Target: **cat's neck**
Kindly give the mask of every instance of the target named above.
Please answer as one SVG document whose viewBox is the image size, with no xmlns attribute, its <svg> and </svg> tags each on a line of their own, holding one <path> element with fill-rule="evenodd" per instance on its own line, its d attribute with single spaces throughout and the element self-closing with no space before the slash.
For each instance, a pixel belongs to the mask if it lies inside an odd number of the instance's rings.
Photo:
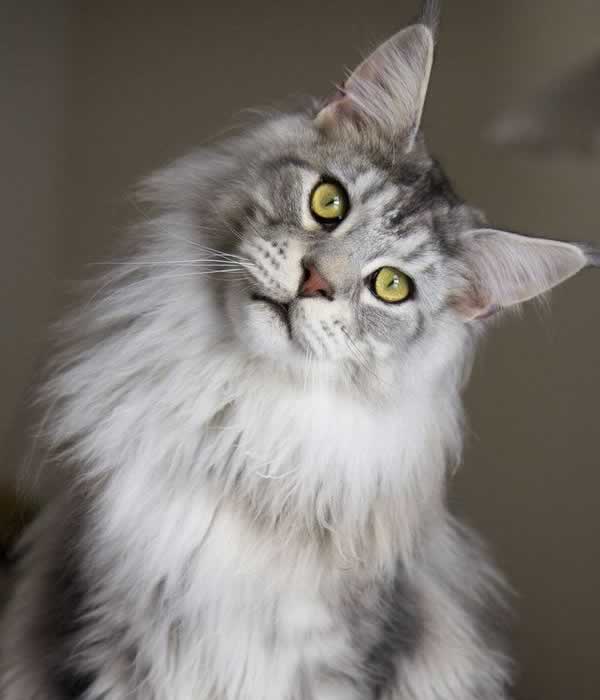
<svg viewBox="0 0 600 700">
<path fill-rule="evenodd" d="M 309 382 L 303 387 L 257 364 L 225 355 L 207 362 L 203 370 L 206 380 L 200 395 L 189 394 L 190 404 L 162 412 L 155 409 L 143 416 L 143 431 L 131 411 L 129 431 L 122 425 L 123 438 L 137 436 L 134 446 L 122 444 L 120 466 L 110 468 L 109 491 L 103 499 L 113 532 L 133 531 L 147 539 L 146 547 L 163 540 L 167 521 L 195 523 L 187 535 L 190 552 L 203 538 L 203 528 L 216 527 L 225 511 L 228 528 L 237 528 L 244 541 L 254 532 L 253 550 L 280 547 L 345 567 L 392 568 L 400 557 L 409 562 L 428 523 L 440 516 L 448 457 L 460 448 L 460 405 L 448 395 L 398 393 L 393 403 L 380 403 L 352 392 L 343 393 L 331 382 Z"/>
</svg>

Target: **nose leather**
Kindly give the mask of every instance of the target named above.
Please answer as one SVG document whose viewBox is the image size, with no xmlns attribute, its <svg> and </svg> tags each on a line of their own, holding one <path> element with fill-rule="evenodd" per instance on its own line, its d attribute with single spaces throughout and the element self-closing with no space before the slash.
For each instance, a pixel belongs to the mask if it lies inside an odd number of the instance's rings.
<svg viewBox="0 0 600 700">
<path fill-rule="evenodd" d="M 333 299 L 334 291 L 332 285 L 323 276 L 313 264 L 304 264 L 305 275 L 299 289 L 298 296 L 303 297 L 314 297 L 321 296 L 329 299 Z"/>
</svg>

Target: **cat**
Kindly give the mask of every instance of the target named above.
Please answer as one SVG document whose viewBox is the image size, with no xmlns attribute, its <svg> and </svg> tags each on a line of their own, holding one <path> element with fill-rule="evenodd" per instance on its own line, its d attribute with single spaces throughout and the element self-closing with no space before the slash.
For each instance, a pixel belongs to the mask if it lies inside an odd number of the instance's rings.
<svg viewBox="0 0 600 700">
<path fill-rule="evenodd" d="M 511 695 L 512 664 L 504 630 L 509 615 L 505 584 L 478 538 L 449 514 L 445 499 L 447 474 L 460 462 L 463 419 L 462 394 L 479 337 L 501 312 L 540 295 L 586 267 L 600 265 L 600 254 L 590 246 L 530 237 L 489 228 L 480 212 L 459 199 L 439 165 L 429 154 L 420 128 L 433 59 L 436 6 L 428 1 L 419 20 L 385 42 L 355 70 L 331 98 L 291 113 L 266 116 L 246 131 L 185 157 L 144 181 L 138 196 L 154 212 L 136 231 L 136 249 L 102 279 L 94 298 L 61 327 L 64 344 L 42 393 L 49 407 L 44 433 L 50 455 L 72 472 L 71 486 L 51 503 L 23 537 L 18 581 L 2 622 L 0 687 L 2 700 L 504 700 Z"/>
</svg>

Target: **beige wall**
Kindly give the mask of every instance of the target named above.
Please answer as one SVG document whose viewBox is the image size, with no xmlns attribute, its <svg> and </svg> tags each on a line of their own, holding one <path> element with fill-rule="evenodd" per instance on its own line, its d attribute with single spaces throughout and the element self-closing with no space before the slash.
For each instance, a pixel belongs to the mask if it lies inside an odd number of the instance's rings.
<svg viewBox="0 0 600 700">
<path fill-rule="evenodd" d="M 380 0 L 281 1 L 160 3 L 140 2 L 77 3 L 65 55 L 65 14 L 61 3 L 39 2 L 36 14 L 16 3 L 21 20 L 8 48 L 9 93 L 1 133 L 7 144 L 2 167 L 9 180 L 2 193 L 4 213 L 3 293 L 0 307 L 3 335 L 0 360 L 5 376 L 0 407 L 3 429 L 11 425 L 38 352 L 41 329 L 53 305 L 54 279 L 69 280 L 88 275 L 82 264 L 108 257 L 119 228 L 138 215 L 125 194 L 138 177 L 231 124 L 242 107 L 268 105 L 289 94 L 323 93 L 360 54 L 410 16 L 415 3 Z M 550 315 L 530 310 L 493 332 L 481 356 L 468 395 L 471 423 L 466 463 L 451 492 L 455 508 L 483 531 L 519 594 L 517 601 L 521 621 L 515 636 L 523 672 L 519 696 L 524 700 L 592 699 L 598 697 L 600 604 L 598 408 L 600 388 L 600 275 L 588 273 L 555 293 Z M 455 0 L 447 3 L 431 98 L 426 115 L 431 142 L 463 194 L 486 209 L 493 221 L 511 228 L 576 239 L 600 240 L 597 224 L 600 162 L 536 161 L 497 151 L 477 138 L 485 122 L 511 100 L 600 47 L 600 7 L 594 2 L 553 0 L 485 2 Z M 5 437 L 7 454 L 24 451 L 20 421 Z M 68 56 L 67 141 L 63 149 L 64 60 Z M 66 198 L 61 197 L 61 157 L 66 154 Z"/>
</svg>

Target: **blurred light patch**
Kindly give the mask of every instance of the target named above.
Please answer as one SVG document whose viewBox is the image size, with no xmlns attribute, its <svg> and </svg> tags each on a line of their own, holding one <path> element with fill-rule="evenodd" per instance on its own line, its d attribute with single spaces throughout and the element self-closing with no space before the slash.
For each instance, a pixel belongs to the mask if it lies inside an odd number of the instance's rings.
<svg viewBox="0 0 600 700">
<path fill-rule="evenodd" d="M 600 54 L 592 59 L 554 80 L 530 100 L 512 107 L 497 117 L 486 131 L 486 137 L 498 145 L 538 153 L 567 152 L 581 157 L 600 156 Z"/>
</svg>

